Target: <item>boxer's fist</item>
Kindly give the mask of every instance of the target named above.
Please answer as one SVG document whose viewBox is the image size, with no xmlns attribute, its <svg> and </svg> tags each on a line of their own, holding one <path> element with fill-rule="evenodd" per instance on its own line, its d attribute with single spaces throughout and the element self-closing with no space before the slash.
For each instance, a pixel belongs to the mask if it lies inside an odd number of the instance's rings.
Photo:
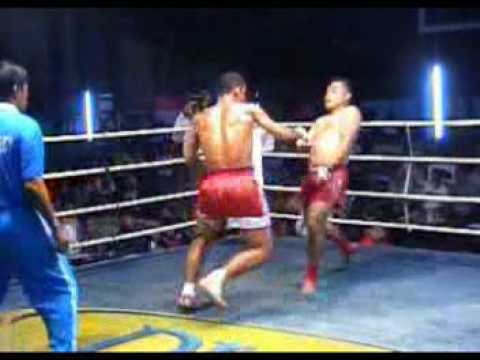
<svg viewBox="0 0 480 360">
<path fill-rule="evenodd" d="M 308 132 L 302 127 L 296 127 L 294 130 L 295 132 L 301 136 L 301 138 L 296 141 L 296 146 L 299 147 L 305 147 L 310 145 L 309 136 Z"/>
<path fill-rule="evenodd" d="M 205 160 L 205 156 L 203 151 L 201 150 L 203 149 L 198 149 L 197 153 L 197 157 L 200 161 L 204 161 Z"/>
<path fill-rule="evenodd" d="M 307 140 L 308 140 L 309 136 L 308 137 L 308 132 L 302 127 L 295 127 L 294 131 L 302 137 L 302 139 Z"/>
<path fill-rule="evenodd" d="M 299 147 L 306 147 L 308 146 L 308 142 L 306 140 L 302 139 L 298 139 L 296 142 L 296 146 Z"/>
</svg>

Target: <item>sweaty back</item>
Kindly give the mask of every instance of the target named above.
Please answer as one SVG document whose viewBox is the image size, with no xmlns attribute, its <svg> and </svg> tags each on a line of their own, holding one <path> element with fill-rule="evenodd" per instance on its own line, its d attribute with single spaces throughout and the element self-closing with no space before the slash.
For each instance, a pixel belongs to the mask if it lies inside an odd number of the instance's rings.
<svg viewBox="0 0 480 360">
<path fill-rule="evenodd" d="M 252 138 L 254 126 L 254 121 L 251 114 L 252 109 L 257 105 L 248 104 L 218 104 L 210 108 L 206 109 L 204 113 L 198 117 L 196 125 L 200 143 L 200 147 L 205 155 L 205 163 L 208 170 L 252 167 L 252 161 L 251 153 L 252 149 Z"/>
</svg>

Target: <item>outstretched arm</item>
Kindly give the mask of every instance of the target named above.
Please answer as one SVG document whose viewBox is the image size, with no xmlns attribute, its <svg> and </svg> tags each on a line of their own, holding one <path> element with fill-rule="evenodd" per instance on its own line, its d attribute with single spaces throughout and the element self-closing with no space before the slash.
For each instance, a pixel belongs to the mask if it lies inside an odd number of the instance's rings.
<svg viewBox="0 0 480 360">
<path fill-rule="evenodd" d="M 251 114 L 255 122 L 276 138 L 282 140 L 286 142 L 294 142 L 299 139 L 306 138 L 306 132 L 302 129 L 291 129 L 280 124 L 271 119 L 267 113 L 259 106 L 254 105 L 256 106 L 252 106 Z"/>
<path fill-rule="evenodd" d="M 317 126 L 317 122 L 323 118 L 318 118 L 312 125 L 310 129 L 307 134 L 306 138 L 304 138 L 297 140 L 296 145 L 298 149 L 304 151 L 308 150 L 311 146 L 311 140 L 315 131 Z"/>
</svg>

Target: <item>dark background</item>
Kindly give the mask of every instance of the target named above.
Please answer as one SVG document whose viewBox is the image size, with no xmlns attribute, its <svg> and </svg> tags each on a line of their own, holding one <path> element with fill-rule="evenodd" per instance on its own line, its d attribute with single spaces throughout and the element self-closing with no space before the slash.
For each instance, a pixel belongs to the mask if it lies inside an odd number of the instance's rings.
<svg viewBox="0 0 480 360">
<path fill-rule="evenodd" d="M 194 88 L 212 88 L 214 80 L 221 71 L 235 69 L 244 73 L 254 89 L 260 89 L 263 100 L 279 103 L 285 116 L 299 102 L 316 102 L 329 77 L 338 74 L 350 76 L 356 83 L 358 99 L 421 97 L 427 68 L 435 58 L 441 59 L 449 75 L 449 90 L 452 96 L 468 96 L 477 93 L 478 72 L 474 69 L 480 58 L 474 46 L 479 31 L 432 34 L 418 34 L 416 8 L 363 8 L 213 9 L 207 8 L 161 9 L 2 9 L 0 16 L 0 57 L 20 62 L 30 70 L 32 79 L 32 100 L 30 112 L 54 128 L 68 115 L 72 97 L 87 87 L 99 92 L 114 93 L 116 108 L 125 111 L 156 96 L 182 95 Z M 478 9 L 438 9 L 427 14 L 429 23 L 471 21 L 480 18 Z"/>
</svg>

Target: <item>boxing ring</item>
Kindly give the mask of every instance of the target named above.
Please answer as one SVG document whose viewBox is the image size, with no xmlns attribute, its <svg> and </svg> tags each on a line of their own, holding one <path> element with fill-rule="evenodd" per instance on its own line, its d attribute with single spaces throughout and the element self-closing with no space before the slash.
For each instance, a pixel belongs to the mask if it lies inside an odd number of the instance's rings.
<svg viewBox="0 0 480 360">
<path fill-rule="evenodd" d="M 480 270 L 480 257 L 474 255 L 401 248 L 379 245 L 358 251 L 346 268 L 330 241 L 321 265 L 319 289 L 313 297 L 305 298 L 298 292 L 298 285 L 304 269 L 306 239 L 299 237 L 276 238 L 273 259 L 262 267 L 236 280 L 225 292 L 231 306 L 224 314 L 212 308 L 187 316 L 177 314 L 174 299 L 181 287 L 186 246 L 77 267 L 77 276 L 80 288 L 80 325 L 78 342 L 80 351 L 345 351 L 479 351 L 480 287 L 476 286 Z M 474 229 L 416 224 L 409 211 L 409 201 L 480 204 L 480 197 L 410 194 L 412 164 L 480 164 L 480 158 L 438 157 L 417 157 L 413 155 L 413 146 L 410 133 L 413 128 L 432 127 L 434 123 L 425 121 L 372 121 L 361 123 L 362 128 L 396 127 L 406 129 L 408 156 L 368 155 L 351 155 L 349 161 L 356 162 L 402 163 L 408 165 L 402 193 L 348 190 L 347 196 L 403 201 L 404 222 L 394 222 L 335 217 L 328 220 L 335 224 L 396 229 L 470 236 L 480 235 L 480 230 Z M 1 310 L 13 314 L 14 321 L 4 332 L 3 346 L 17 351 L 46 349 L 46 339 L 38 318 L 28 310 L 17 312 L 27 304 L 18 285 L 13 285 Z M 186 191 L 57 212 L 60 218 L 101 213 L 168 201 L 196 197 L 196 191 Z M 89 175 L 101 175 L 184 164 L 184 158 L 48 173 L 44 179 L 56 180 Z M 46 137 L 46 144 L 152 136 L 183 132 L 187 128 L 161 128 L 155 129 Z M 72 246 L 78 250 L 98 245 L 123 241 L 193 227 L 195 220 L 83 241 Z M 207 258 L 204 270 L 212 269 L 242 244 L 228 239 L 219 243 Z M 306 153 L 268 152 L 265 157 L 298 159 L 307 158 Z M 480 120 L 456 120 L 443 123 L 449 127 L 479 127 Z M 270 192 L 299 192 L 299 187 L 267 185 L 263 188 Z M 300 215 L 272 213 L 272 219 L 298 220 Z M 311 123 L 283 123 L 284 125 L 309 127 Z"/>
</svg>

